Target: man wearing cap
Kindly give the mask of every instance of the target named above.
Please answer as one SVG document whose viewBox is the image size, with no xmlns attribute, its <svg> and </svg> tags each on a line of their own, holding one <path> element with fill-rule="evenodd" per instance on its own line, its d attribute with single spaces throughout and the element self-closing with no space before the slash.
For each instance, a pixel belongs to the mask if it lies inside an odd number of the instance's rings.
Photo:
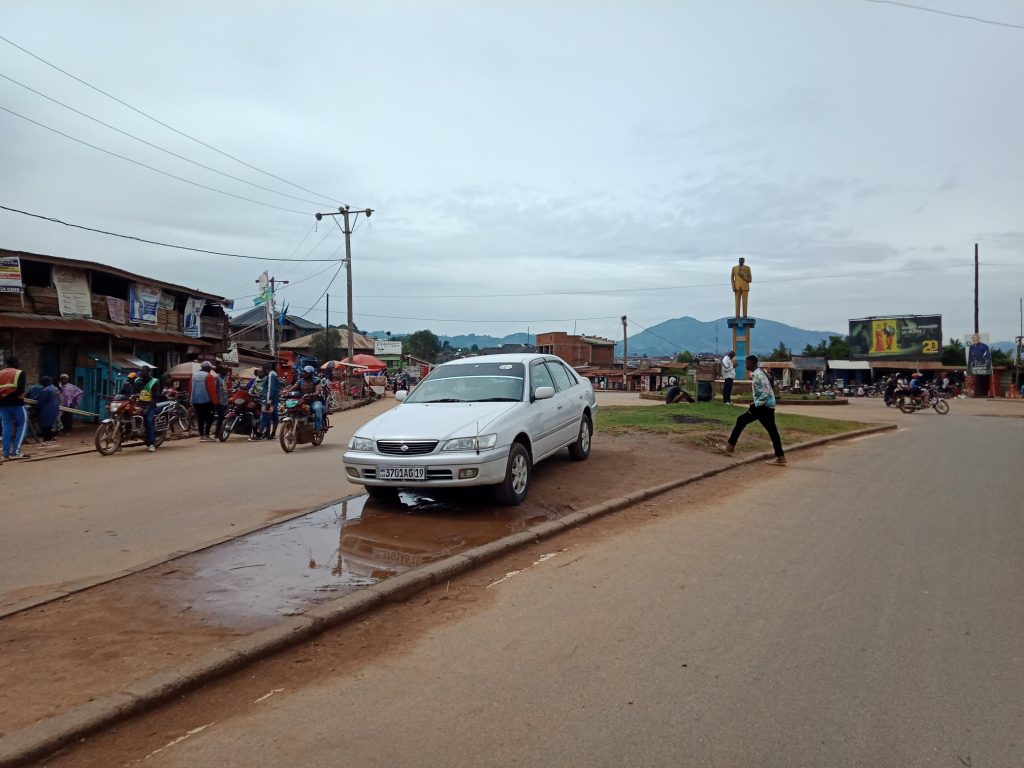
<svg viewBox="0 0 1024 768">
<path fill-rule="evenodd" d="M 191 385 L 190 400 L 197 414 L 198 428 L 200 435 L 199 442 L 213 442 L 210 432 L 212 426 L 214 411 L 214 407 L 217 403 L 217 390 L 216 381 L 212 373 L 212 364 L 208 361 L 203 361 L 198 370 L 193 373 Z"/>
<path fill-rule="evenodd" d="M 127 398 L 136 393 L 138 373 L 134 372 L 129 373 L 125 381 L 121 386 L 118 394 L 122 397 Z"/>
<path fill-rule="evenodd" d="M 753 401 L 748 410 L 738 416 L 733 430 L 726 445 L 721 447 L 720 451 L 730 456 L 734 454 L 736 444 L 745 427 L 755 421 L 760 422 L 769 435 L 776 457 L 772 464 L 783 467 L 787 462 L 783 449 L 780 436 L 775 421 L 775 412 L 776 400 L 771 383 L 764 371 L 758 368 L 759 359 L 754 355 L 748 355 L 746 359 L 746 366 L 752 385 Z"/>
</svg>

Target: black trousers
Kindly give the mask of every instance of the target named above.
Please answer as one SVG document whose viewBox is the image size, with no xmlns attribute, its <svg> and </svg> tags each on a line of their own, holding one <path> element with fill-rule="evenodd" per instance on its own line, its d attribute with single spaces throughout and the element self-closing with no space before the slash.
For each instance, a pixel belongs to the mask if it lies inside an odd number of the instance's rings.
<svg viewBox="0 0 1024 768">
<path fill-rule="evenodd" d="M 213 405 L 210 403 L 197 403 L 193 406 L 196 412 L 198 424 L 197 426 L 200 436 L 209 437 L 213 419 Z"/>
<path fill-rule="evenodd" d="M 735 446 L 744 429 L 750 424 L 756 421 L 761 423 L 771 440 L 776 457 L 783 457 L 784 453 L 779 433 L 775 421 L 775 409 L 767 406 L 753 406 L 739 415 L 729 439 L 729 444 Z"/>
<path fill-rule="evenodd" d="M 723 381 L 723 386 L 722 395 L 724 403 L 731 403 L 731 395 L 734 379 L 732 378 L 725 378 Z"/>
</svg>

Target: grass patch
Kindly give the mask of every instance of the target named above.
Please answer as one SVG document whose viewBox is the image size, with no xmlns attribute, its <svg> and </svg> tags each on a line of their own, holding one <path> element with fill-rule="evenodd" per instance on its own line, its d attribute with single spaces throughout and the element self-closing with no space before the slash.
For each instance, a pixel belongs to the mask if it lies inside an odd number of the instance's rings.
<svg viewBox="0 0 1024 768">
<path fill-rule="evenodd" d="M 598 409 L 595 427 L 597 432 L 620 433 L 654 433 L 701 448 L 712 448 L 726 442 L 737 417 L 744 409 L 715 402 L 689 404 L 685 403 L 659 406 L 608 406 Z M 776 421 L 784 445 L 802 442 L 815 437 L 844 433 L 865 427 L 865 423 L 776 412 Z M 762 426 L 755 422 L 746 428 L 737 447 L 737 452 L 748 453 L 770 450 L 770 442 Z"/>
</svg>

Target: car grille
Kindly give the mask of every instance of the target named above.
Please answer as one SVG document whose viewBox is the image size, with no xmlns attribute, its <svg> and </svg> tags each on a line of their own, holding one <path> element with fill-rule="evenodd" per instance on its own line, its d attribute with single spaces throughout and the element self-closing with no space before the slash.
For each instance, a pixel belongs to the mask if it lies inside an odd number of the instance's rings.
<svg viewBox="0 0 1024 768">
<path fill-rule="evenodd" d="M 412 456 L 428 454 L 434 451 L 438 444 L 438 441 L 376 441 L 377 451 L 382 454 L 401 456 Z"/>
</svg>

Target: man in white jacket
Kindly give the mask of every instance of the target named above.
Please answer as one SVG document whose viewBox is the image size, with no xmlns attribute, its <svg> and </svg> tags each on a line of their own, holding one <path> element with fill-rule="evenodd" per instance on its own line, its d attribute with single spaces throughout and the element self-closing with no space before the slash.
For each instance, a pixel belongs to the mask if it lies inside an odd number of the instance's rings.
<svg viewBox="0 0 1024 768">
<path fill-rule="evenodd" d="M 731 393 L 736 373 L 734 360 L 735 352 L 730 350 L 722 359 L 721 363 L 723 382 L 723 388 L 722 395 L 724 404 L 731 404 Z"/>
</svg>

